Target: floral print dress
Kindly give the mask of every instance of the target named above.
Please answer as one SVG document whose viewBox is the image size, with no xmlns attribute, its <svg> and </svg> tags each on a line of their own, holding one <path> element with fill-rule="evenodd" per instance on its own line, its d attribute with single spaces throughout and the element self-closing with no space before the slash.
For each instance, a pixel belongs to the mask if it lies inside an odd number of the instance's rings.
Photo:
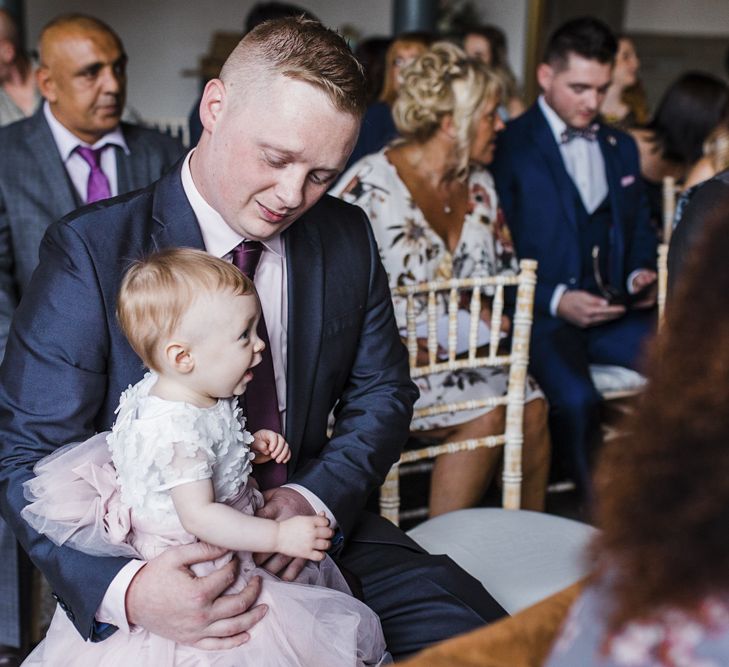
<svg viewBox="0 0 729 667">
<path fill-rule="evenodd" d="M 651 619 L 630 621 L 614 635 L 606 632 L 605 619 L 610 609 L 610 594 L 602 583 L 587 588 L 574 604 L 544 667 L 726 667 L 729 663 L 729 596 L 718 596 L 705 599 L 696 614 L 690 616 L 679 609 L 663 609 Z"/>
<path fill-rule="evenodd" d="M 469 177 L 469 202 L 459 241 L 454 252 L 450 252 L 441 236 L 434 231 L 414 201 L 408 189 L 387 157 L 387 148 L 360 160 L 345 173 L 333 191 L 335 195 L 362 208 L 369 216 L 391 288 L 436 279 L 475 277 L 517 273 L 518 267 L 509 232 L 498 204 L 492 178 L 486 170 L 474 167 Z M 414 407 L 422 408 L 441 403 L 474 400 L 503 395 L 506 391 L 508 376 L 502 368 L 480 368 L 451 371 L 416 379 L 421 395 Z M 485 408 L 419 418 L 413 421 L 412 430 L 428 430 L 465 423 L 494 408 Z M 401 331 L 405 331 L 405 299 L 394 299 L 396 320 Z M 543 396 L 532 379 L 528 379 L 526 401 Z M 444 316 L 447 308 L 444 302 L 440 307 Z"/>
</svg>

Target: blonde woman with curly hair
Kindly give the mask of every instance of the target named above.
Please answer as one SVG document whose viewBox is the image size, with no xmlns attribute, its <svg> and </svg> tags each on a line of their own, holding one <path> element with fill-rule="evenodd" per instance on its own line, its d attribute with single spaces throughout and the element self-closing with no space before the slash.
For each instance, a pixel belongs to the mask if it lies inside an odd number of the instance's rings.
<svg viewBox="0 0 729 667">
<path fill-rule="evenodd" d="M 391 287 L 440 278 L 461 278 L 517 271 L 517 264 L 490 174 L 481 165 L 491 162 L 497 133 L 504 127 L 497 111 L 500 101 L 501 82 L 481 63 L 468 59 L 464 51 L 449 43 L 437 42 L 405 70 L 393 115 L 402 140 L 360 160 L 343 176 L 334 193 L 368 212 Z M 430 512 L 432 516 L 477 504 L 494 475 L 501 453 L 498 449 L 485 448 L 442 456 L 436 460 L 431 483 Z M 527 389 L 523 470 L 522 507 L 543 510 L 550 449 L 544 398 L 531 380 Z M 505 393 L 507 378 L 502 369 L 466 369 L 418 380 L 421 395 L 416 408 L 436 403 L 478 399 Z M 487 436 L 503 430 L 504 411 L 500 406 L 417 419 L 411 427 L 420 436 L 446 442 Z M 399 326 L 404 328 L 405 303 L 394 302 Z"/>
</svg>

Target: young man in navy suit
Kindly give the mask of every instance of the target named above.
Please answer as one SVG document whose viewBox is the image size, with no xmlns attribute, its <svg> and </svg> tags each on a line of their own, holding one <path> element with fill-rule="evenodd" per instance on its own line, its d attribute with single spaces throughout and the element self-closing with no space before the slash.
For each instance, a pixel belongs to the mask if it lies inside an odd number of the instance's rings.
<svg viewBox="0 0 729 667">
<path fill-rule="evenodd" d="M 551 405 L 550 421 L 555 451 L 570 460 L 571 471 L 582 490 L 589 494 L 589 460 L 599 438 L 599 397 L 588 372 L 591 362 L 635 368 L 639 360 L 641 343 L 652 326 L 655 297 L 656 237 L 649 224 L 647 203 L 641 187 L 637 148 L 631 137 L 600 122 L 598 112 L 610 82 L 617 44 L 608 27 L 596 19 L 582 18 L 567 22 L 551 36 L 537 74 L 543 94 L 525 114 L 509 124 L 499 140 L 493 171 L 500 200 L 521 258 L 535 258 L 539 263 L 530 369 L 544 390 Z"/>
<path fill-rule="evenodd" d="M 207 83 L 201 105 L 202 136 L 196 148 L 174 169 L 148 188 L 85 208 L 52 225 L 41 244 L 39 265 L 13 321 L 0 377 L 0 508 L 28 553 L 48 579 L 68 619 L 67 631 L 96 642 L 139 625 L 161 636 L 210 650 L 243 644 L 267 610 L 255 604 L 261 583 L 255 577 L 241 593 L 223 596 L 235 573 L 235 559 L 207 577 L 193 577 L 189 565 L 221 556 L 225 550 L 200 543 L 174 547 L 149 561 L 94 557 L 50 543 L 22 521 L 23 482 L 32 476 L 35 462 L 64 443 L 78 441 L 111 427 L 121 391 L 144 375 L 141 362 L 125 340 L 115 319 L 115 301 L 123 274 L 134 260 L 162 248 L 188 246 L 231 259 L 244 243 L 253 243 L 261 255 L 254 276 L 269 337 L 264 363 L 271 365 L 272 403 L 292 452 L 284 485 L 267 489 L 261 514 L 274 519 L 324 511 L 337 531 L 332 556 L 360 581 L 364 600 L 379 614 L 391 653 L 401 656 L 505 614 L 480 584 L 444 556 L 430 556 L 389 521 L 364 511 L 365 501 L 382 483 L 406 440 L 417 390 L 410 379 L 407 354 L 397 331 L 387 279 L 369 223 L 362 210 L 324 194 L 343 169 L 355 141 L 365 104 L 362 69 L 341 38 L 316 22 L 294 18 L 265 23 L 249 33 L 232 53 L 218 78 Z M 275 554 L 262 557 L 264 567 L 287 580 L 295 578 L 303 563 Z M 335 418 L 331 436 L 327 427 L 333 410 Z"/>
</svg>

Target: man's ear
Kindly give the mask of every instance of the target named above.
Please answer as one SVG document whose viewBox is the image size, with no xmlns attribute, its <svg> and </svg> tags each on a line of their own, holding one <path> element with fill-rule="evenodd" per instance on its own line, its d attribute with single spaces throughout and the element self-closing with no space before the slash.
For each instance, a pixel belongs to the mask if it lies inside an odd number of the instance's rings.
<svg viewBox="0 0 729 667">
<path fill-rule="evenodd" d="M 42 97 L 46 99 L 51 104 L 56 102 L 57 96 L 55 83 L 47 66 L 41 65 L 36 71 L 36 80 L 39 91 Z"/>
<path fill-rule="evenodd" d="M 201 123 L 205 130 L 210 132 L 220 116 L 225 98 L 226 94 L 225 84 L 219 79 L 211 79 L 206 85 L 201 99 L 199 111 Z"/>
<path fill-rule="evenodd" d="M 540 63 L 537 69 L 537 80 L 542 91 L 548 91 L 551 87 L 555 72 L 553 67 L 546 63 Z"/>
<path fill-rule="evenodd" d="M 168 344 L 164 350 L 165 359 L 169 367 L 179 373 L 184 374 L 190 373 L 194 368 L 194 359 L 190 351 L 189 347 L 185 344 L 173 341 Z"/>
</svg>

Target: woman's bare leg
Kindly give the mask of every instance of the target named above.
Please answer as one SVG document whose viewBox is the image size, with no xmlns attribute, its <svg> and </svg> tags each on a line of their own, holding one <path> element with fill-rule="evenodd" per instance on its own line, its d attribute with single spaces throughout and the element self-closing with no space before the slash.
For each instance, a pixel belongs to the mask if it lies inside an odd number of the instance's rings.
<svg viewBox="0 0 729 667">
<path fill-rule="evenodd" d="M 551 448 L 547 417 L 548 409 L 545 399 L 535 399 L 526 404 L 524 408 L 524 441 L 522 451 L 522 474 L 521 505 L 522 509 L 540 511 L 544 510 L 550 462 Z"/>
<path fill-rule="evenodd" d="M 432 517 L 451 511 L 474 506 L 481 498 L 490 483 L 502 454 L 502 447 L 483 447 L 474 450 L 442 455 L 435 460 L 431 481 L 429 509 Z M 504 408 L 498 407 L 470 421 L 448 429 L 440 429 L 428 432 L 429 436 L 441 439 L 445 442 L 456 442 L 473 438 L 479 438 L 504 432 Z"/>
</svg>

